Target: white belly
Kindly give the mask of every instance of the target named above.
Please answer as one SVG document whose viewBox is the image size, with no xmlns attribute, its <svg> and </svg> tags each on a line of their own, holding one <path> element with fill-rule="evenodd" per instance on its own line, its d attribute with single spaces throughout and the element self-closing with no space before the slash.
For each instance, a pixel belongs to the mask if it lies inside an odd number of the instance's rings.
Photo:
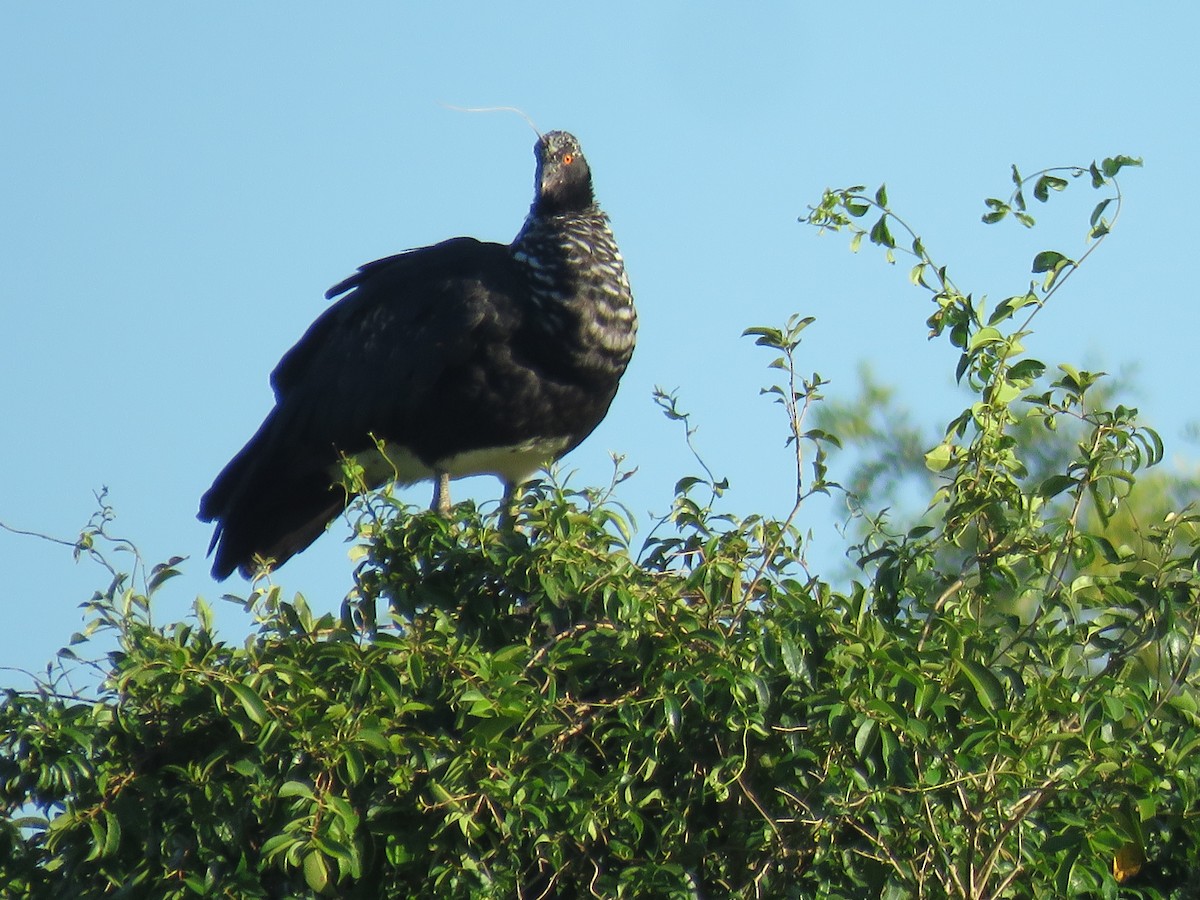
<svg viewBox="0 0 1200 900">
<path fill-rule="evenodd" d="M 530 442 L 510 447 L 488 448 L 469 451 L 440 460 L 436 468 L 429 466 L 402 447 L 385 446 L 384 453 L 374 449 L 353 456 L 354 462 L 363 467 L 365 482 L 376 487 L 389 482 L 408 484 L 435 478 L 443 471 L 453 478 L 482 474 L 494 474 L 508 483 L 519 483 L 528 479 L 533 473 L 563 452 L 569 442 L 564 437 Z M 331 474 L 336 478 L 341 478 L 341 467 L 331 467 Z"/>
</svg>

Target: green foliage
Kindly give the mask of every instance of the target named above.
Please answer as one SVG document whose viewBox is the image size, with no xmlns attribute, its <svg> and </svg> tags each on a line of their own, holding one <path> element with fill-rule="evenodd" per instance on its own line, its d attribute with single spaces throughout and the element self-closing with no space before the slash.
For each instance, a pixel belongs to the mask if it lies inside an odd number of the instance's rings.
<svg viewBox="0 0 1200 900">
<path fill-rule="evenodd" d="M 262 897 L 1187 897 L 1200 876 L 1197 807 L 1200 706 L 1192 670 L 1200 624 L 1200 516 L 1188 506 L 1126 521 L 1145 469 L 1163 458 L 1162 444 L 1129 407 L 1106 402 L 1100 375 L 1026 357 L 1031 320 L 1110 230 L 1121 207 L 1114 176 L 1134 161 L 1121 156 L 1090 167 L 1018 176 L 1012 199 L 988 202 L 986 220 L 1032 223 L 1022 192 L 1044 203 L 1084 174 L 1106 195 L 1089 219 L 1089 247 L 1074 260 L 1054 250 L 1037 254 L 1030 269 L 1041 278 L 989 311 L 957 286 L 889 206 L 885 189 L 830 191 L 806 220 L 917 258 L 911 277 L 935 302 L 928 326 L 959 350 L 957 373 L 972 399 L 931 447 L 917 448 L 932 481 L 929 516 L 895 534 L 875 509 L 857 547 L 855 579 L 843 590 L 809 571 L 794 516 L 811 495 L 841 490 L 828 476 L 838 418 L 809 424 L 825 381 L 799 375 L 800 340 L 811 319 L 749 330 L 780 376 L 763 392 L 780 406 L 795 459 L 791 513 L 780 520 L 717 511 L 728 484 L 705 472 L 679 480 L 672 510 L 635 552 L 630 520 L 609 489 L 575 491 L 553 483 L 535 484 L 521 500 L 514 531 L 463 503 L 450 522 L 376 496 L 363 510 L 364 555 L 341 615 L 314 615 L 302 598 L 260 587 L 246 601 L 259 627 L 240 647 L 218 641 L 202 600 L 191 624 L 153 625 L 152 597 L 177 563 L 154 569 L 140 591 L 121 575 L 92 600 L 88 636 L 114 638 L 97 695 L 84 697 L 50 679 L 28 692 L 9 691 L 0 712 L 0 879 L 15 896 Z M 692 430 L 675 397 L 658 392 L 663 412 Z"/>
</svg>

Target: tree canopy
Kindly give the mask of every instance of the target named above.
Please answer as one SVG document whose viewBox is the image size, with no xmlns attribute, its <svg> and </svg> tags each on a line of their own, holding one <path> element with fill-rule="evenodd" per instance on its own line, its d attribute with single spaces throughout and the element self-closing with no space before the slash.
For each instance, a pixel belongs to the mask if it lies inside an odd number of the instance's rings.
<svg viewBox="0 0 1200 900">
<path fill-rule="evenodd" d="M 1197 801 L 1200 706 L 1193 669 L 1200 623 L 1200 513 L 1158 490 L 1152 514 L 1137 516 L 1145 470 L 1164 458 L 1160 437 L 1106 391 L 1103 374 L 1028 356 L 1036 316 L 1107 238 L 1120 212 L 1119 172 L 1139 161 L 1119 155 L 1091 165 L 1014 176 L 1011 197 L 986 200 L 984 221 L 1035 224 L 1030 208 L 1075 185 L 1098 196 L 1078 255 L 1040 251 L 1014 294 L 993 305 L 964 291 L 877 189 L 828 190 L 802 221 L 881 248 L 889 262 L 910 257 L 912 283 L 929 291 L 931 338 L 950 340 L 969 402 L 932 444 L 860 445 L 877 470 L 917 457 L 928 474 L 927 511 L 911 523 L 884 514 L 875 481 L 860 481 L 848 584 L 811 571 L 796 515 L 813 494 L 846 491 L 832 476 L 840 416 L 819 414 L 824 379 L 803 374 L 801 346 L 812 318 L 746 332 L 770 353 L 771 385 L 795 459 L 791 514 L 780 518 L 723 512 L 724 482 L 703 471 L 678 480 L 672 512 L 638 543 L 619 499 L 621 472 L 602 490 L 538 482 L 523 497 L 513 530 L 466 502 L 447 521 L 378 493 L 358 509 L 363 554 L 341 611 L 321 613 L 263 581 L 244 599 L 258 625 L 242 644 L 219 639 L 203 599 L 188 622 L 153 624 L 153 597 L 182 561 L 115 576 L 89 603 L 90 624 L 63 656 L 67 668 L 99 633 L 115 639 L 94 692 L 75 691 L 62 676 L 6 693 L 0 715 L 0 884 L 12 897 L 241 897 L 1191 897 L 1200 881 Z M 80 539 L 79 551 L 103 553 L 107 533 L 102 519 Z M 675 397 L 659 395 L 665 414 L 691 425 Z"/>
</svg>

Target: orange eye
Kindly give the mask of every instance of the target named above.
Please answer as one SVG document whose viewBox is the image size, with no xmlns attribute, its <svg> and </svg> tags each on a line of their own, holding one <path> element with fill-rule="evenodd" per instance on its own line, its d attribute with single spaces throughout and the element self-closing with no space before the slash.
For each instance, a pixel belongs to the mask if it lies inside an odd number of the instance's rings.
<svg viewBox="0 0 1200 900">
<path fill-rule="evenodd" d="M 569 166 L 573 163 L 574 159 L 574 155 L 571 153 L 566 153 L 562 158 L 562 163 Z"/>
</svg>

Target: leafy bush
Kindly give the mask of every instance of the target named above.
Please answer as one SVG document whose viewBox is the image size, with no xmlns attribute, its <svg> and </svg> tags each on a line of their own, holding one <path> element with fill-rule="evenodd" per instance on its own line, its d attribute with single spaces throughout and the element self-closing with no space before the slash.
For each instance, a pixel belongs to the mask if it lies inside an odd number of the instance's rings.
<svg viewBox="0 0 1200 900">
<path fill-rule="evenodd" d="M 929 328 L 961 351 L 956 373 L 973 397 L 923 459 L 938 480 L 925 519 L 907 528 L 866 513 L 853 584 L 842 590 L 808 570 L 794 517 L 809 496 L 841 489 L 828 478 L 833 427 L 808 427 L 824 381 L 799 376 L 798 345 L 810 318 L 750 331 L 782 377 L 765 391 L 782 406 L 796 461 L 793 512 L 783 520 L 718 512 L 725 485 L 708 474 L 679 481 L 672 511 L 636 552 L 616 492 L 537 484 L 523 496 L 514 532 L 465 503 L 450 522 L 376 496 L 363 509 L 364 555 L 342 614 L 315 615 L 303 600 L 263 586 L 245 600 L 259 626 L 241 647 L 217 640 L 209 607 L 197 599 L 194 623 L 153 626 L 150 603 L 179 561 L 156 568 L 142 590 L 121 574 L 92 600 L 89 632 L 115 636 L 97 695 L 85 698 L 51 681 L 8 695 L 0 711 L 0 881 L 11 896 L 264 897 L 908 897 L 1198 896 L 1198 702 L 1194 677 L 1200 585 L 1200 517 L 1187 506 L 1138 528 L 1137 544 L 1113 540 L 1112 517 L 1137 502 L 1140 472 L 1162 459 L 1162 444 L 1129 407 L 1093 402 L 1101 376 L 1063 365 L 1054 373 L 1024 352 L 1033 318 L 1110 231 L 1121 206 L 1116 174 L 1137 161 L 1117 156 L 1094 166 L 1015 177 L 1011 199 L 987 201 L 986 220 L 1033 223 L 1023 193 L 1042 201 L 1081 178 L 1101 192 L 1079 260 L 1046 250 L 1032 263 L 1039 280 L 991 310 L 961 290 L 890 207 L 884 189 L 828 191 L 805 221 L 914 257 L 912 280 L 933 295 Z M 671 396 L 658 397 L 669 417 L 687 420 Z"/>
</svg>

